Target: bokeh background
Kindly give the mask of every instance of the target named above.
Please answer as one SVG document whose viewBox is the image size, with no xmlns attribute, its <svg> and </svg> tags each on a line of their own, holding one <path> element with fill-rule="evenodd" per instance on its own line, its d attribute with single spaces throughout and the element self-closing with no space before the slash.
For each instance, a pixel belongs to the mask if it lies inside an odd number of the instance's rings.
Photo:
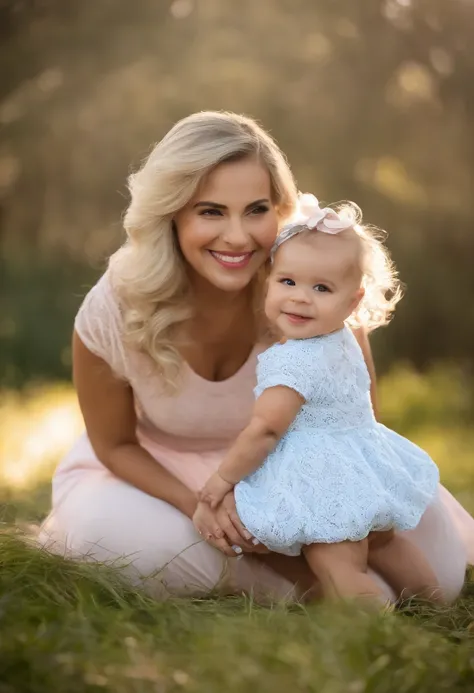
<svg viewBox="0 0 474 693">
<path fill-rule="evenodd" d="M 82 297 L 103 270 L 107 256 L 122 242 L 121 216 L 127 204 L 126 178 L 177 119 L 199 109 L 228 109 L 252 115 L 268 128 L 287 154 L 301 189 L 313 192 L 325 202 L 353 199 L 362 207 L 366 220 L 389 231 L 389 244 L 407 290 L 392 325 L 374 335 L 373 344 L 378 368 L 384 421 L 428 448 L 440 463 L 447 485 L 467 499 L 473 477 L 474 241 L 474 3 L 470 0 L 86 0 L 0 0 L 0 465 L 8 479 L 21 483 L 66 448 L 82 424 L 70 385 L 70 337 L 74 314 Z"/>
</svg>

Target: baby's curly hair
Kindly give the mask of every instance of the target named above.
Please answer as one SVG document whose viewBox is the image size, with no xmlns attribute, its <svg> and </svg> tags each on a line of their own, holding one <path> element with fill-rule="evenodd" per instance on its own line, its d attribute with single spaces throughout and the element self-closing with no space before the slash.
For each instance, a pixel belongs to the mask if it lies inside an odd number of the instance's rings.
<svg viewBox="0 0 474 693">
<path fill-rule="evenodd" d="M 351 328 L 359 328 L 363 327 L 370 330 L 386 325 L 390 320 L 397 304 L 403 296 L 403 290 L 396 268 L 384 243 L 387 234 L 377 227 L 362 224 L 362 213 L 360 209 L 355 203 L 345 201 L 332 206 L 341 217 L 351 219 L 352 227 L 361 242 L 361 257 L 362 285 L 365 291 L 363 298 L 354 313 L 348 318 L 347 323 Z"/>
</svg>

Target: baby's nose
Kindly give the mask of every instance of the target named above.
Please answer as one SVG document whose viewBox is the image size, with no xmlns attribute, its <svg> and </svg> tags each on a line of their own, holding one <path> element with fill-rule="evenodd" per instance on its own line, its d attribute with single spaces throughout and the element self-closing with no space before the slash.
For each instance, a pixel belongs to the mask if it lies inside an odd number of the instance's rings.
<svg viewBox="0 0 474 693">
<path fill-rule="evenodd" d="M 309 303 L 311 300 L 310 292 L 307 288 L 299 287 L 294 298 L 294 299 L 299 302 L 304 303 Z"/>
</svg>

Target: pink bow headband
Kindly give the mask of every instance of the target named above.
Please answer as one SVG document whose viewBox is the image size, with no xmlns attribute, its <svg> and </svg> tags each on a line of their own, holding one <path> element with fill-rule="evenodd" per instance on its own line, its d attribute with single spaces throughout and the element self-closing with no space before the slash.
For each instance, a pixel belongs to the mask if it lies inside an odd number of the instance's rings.
<svg viewBox="0 0 474 693">
<path fill-rule="evenodd" d="M 320 208 L 318 200 L 313 194 L 300 194 L 298 201 L 297 210 L 291 221 L 285 225 L 275 240 L 271 253 L 272 257 L 280 245 L 299 233 L 306 230 L 315 230 L 334 235 L 353 227 L 355 221 L 347 217 L 343 217 L 334 210 L 328 207 Z"/>
</svg>

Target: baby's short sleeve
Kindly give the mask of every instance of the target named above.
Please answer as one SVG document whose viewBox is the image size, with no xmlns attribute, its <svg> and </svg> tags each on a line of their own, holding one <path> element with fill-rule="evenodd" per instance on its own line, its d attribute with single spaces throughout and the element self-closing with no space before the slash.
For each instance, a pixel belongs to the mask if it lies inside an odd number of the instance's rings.
<svg viewBox="0 0 474 693">
<path fill-rule="evenodd" d="M 90 351 L 104 360 L 112 369 L 118 377 L 126 379 L 126 364 L 125 351 L 122 338 L 122 318 L 120 308 L 111 283 L 109 273 L 106 272 L 86 296 L 76 316 L 74 326 L 77 333 L 84 344 Z"/>
<path fill-rule="evenodd" d="M 260 396 L 264 390 L 272 387 L 281 386 L 289 387 L 297 392 L 306 400 L 311 399 L 319 386 L 318 377 L 318 350 L 314 345 L 314 340 L 290 340 L 283 344 L 276 344 L 260 355 L 257 370 L 257 385 L 255 389 L 255 396 Z"/>
</svg>

